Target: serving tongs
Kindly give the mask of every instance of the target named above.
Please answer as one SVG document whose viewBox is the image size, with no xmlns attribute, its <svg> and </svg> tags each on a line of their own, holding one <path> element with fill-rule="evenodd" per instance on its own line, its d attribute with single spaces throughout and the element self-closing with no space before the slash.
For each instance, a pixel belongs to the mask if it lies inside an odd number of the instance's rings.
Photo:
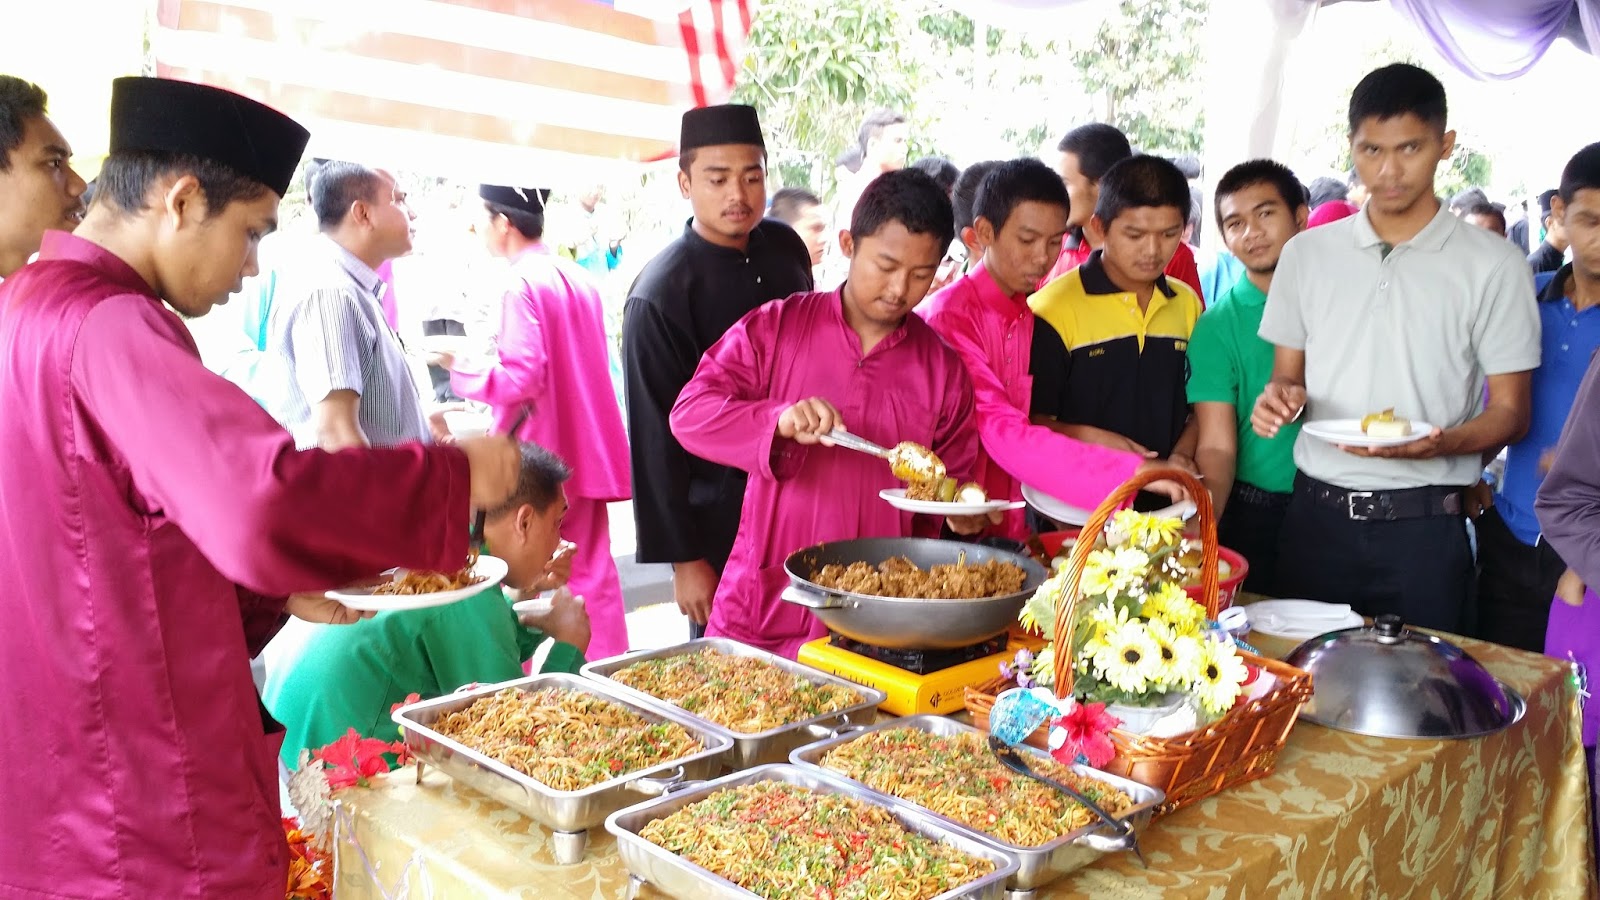
<svg viewBox="0 0 1600 900">
<path fill-rule="evenodd" d="M 905 482 L 938 481 L 945 477 L 946 471 L 943 462 L 930 450 L 912 442 L 902 442 L 890 450 L 841 428 L 835 428 L 822 439 L 827 443 L 875 456 L 888 461 L 895 477 Z"/>
<path fill-rule="evenodd" d="M 1036 780 L 1072 797 L 1113 830 L 1106 844 L 1108 850 L 1131 850 L 1143 866 L 1149 867 L 1140 848 L 1132 823 L 1124 819 L 1117 819 L 1082 792 L 1069 785 L 1034 771 L 1019 752 L 996 735 L 990 734 L 987 739 L 992 753 L 1003 765 L 1024 776 Z"/>
</svg>

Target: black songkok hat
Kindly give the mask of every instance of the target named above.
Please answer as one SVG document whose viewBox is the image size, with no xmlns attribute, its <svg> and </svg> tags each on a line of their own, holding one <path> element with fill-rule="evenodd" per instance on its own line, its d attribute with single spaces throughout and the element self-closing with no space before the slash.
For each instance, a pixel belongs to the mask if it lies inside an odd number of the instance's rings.
<svg viewBox="0 0 1600 900">
<path fill-rule="evenodd" d="M 481 184 L 479 188 L 479 195 L 482 200 L 510 208 L 541 215 L 550 194 L 550 189 L 512 187 L 499 185 Z"/>
<path fill-rule="evenodd" d="M 149 77 L 123 77 L 113 80 L 109 152 L 137 151 L 185 154 L 219 163 L 274 190 L 280 197 L 285 195 L 309 138 L 308 130 L 287 116 L 263 104 L 227 90 L 184 81 Z"/>
<path fill-rule="evenodd" d="M 729 104 L 691 109 L 683 114 L 679 149 L 680 153 L 707 146 L 741 144 L 765 147 L 764 139 L 756 110 L 749 105 Z"/>
</svg>

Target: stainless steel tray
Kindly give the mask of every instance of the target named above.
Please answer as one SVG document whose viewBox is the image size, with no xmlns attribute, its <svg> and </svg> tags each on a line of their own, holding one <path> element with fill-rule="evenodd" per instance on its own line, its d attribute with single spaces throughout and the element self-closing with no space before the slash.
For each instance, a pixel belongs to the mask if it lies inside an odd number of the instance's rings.
<svg viewBox="0 0 1600 900">
<path fill-rule="evenodd" d="M 960 888 L 938 895 L 937 900 L 1000 900 L 1006 882 L 1017 870 L 1017 861 L 990 842 L 978 839 L 965 829 L 950 827 L 945 821 L 908 804 L 892 802 L 852 781 L 818 769 L 784 765 L 768 765 L 727 776 L 707 783 L 676 788 L 671 793 L 612 814 L 606 821 L 606 829 L 616 836 L 619 853 L 635 883 L 648 883 L 670 896 L 684 900 L 745 900 L 758 896 L 640 837 L 638 833 L 649 822 L 665 817 L 722 789 L 766 781 L 781 781 L 823 793 L 848 795 L 889 809 L 908 830 L 946 843 L 964 852 L 993 862 L 997 870 Z"/>
<path fill-rule="evenodd" d="M 965 830 L 1003 849 L 1018 860 L 1019 868 L 1009 888 L 1018 891 L 1033 890 L 1092 862 L 1107 851 L 1109 837 L 1100 833 L 1103 826 L 1098 822 L 1076 830 L 1038 847 L 1029 847 L 1013 844 L 889 794 L 895 802 L 909 805 L 951 826 Z M 860 783 L 820 765 L 822 758 L 834 748 L 874 732 L 893 728 L 908 727 L 939 736 L 951 736 L 966 732 L 983 733 L 977 729 L 942 716 L 918 715 L 890 720 L 865 729 L 818 742 L 796 750 L 791 756 L 792 763 L 825 772 L 854 784 Z M 1082 765 L 1070 767 L 1079 774 L 1114 786 L 1128 793 L 1136 803 L 1129 815 L 1135 832 L 1143 831 L 1149 824 L 1155 807 L 1165 800 L 1164 791 Z M 1021 746 L 1017 750 L 1048 759 L 1048 753 L 1029 746 Z M 878 792 L 861 784 L 862 789 Z"/>
<path fill-rule="evenodd" d="M 842 728 L 853 725 L 869 725 L 876 719 L 876 708 L 887 699 L 885 693 L 728 638 L 703 638 L 656 650 L 641 651 L 586 664 L 580 672 L 642 703 L 663 708 L 678 715 L 692 718 L 703 727 L 732 740 L 735 746 L 728 762 L 734 770 L 787 761 L 790 751 L 807 743 L 833 736 Z M 641 661 L 687 655 L 708 649 L 716 650 L 728 655 L 760 659 L 808 681 L 845 687 L 861 696 L 860 702 L 841 710 L 756 733 L 738 732 L 700 717 L 667 701 L 613 680 L 611 676 L 618 671 Z"/>
<path fill-rule="evenodd" d="M 657 796 L 673 783 L 708 778 L 719 772 L 733 741 L 696 720 L 655 706 L 645 705 L 594 680 L 564 673 L 549 673 L 457 693 L 399 708 L 392 717 L 402 730 L 405 744 L 419 762 L 431 765 L 558 833 L 556 856 L 563 864 L 580 861 L 586 844 L 583 833 L 602 823 L 607 815 L 638 800 L 639 796 Z M 433 730 L 432 724 L 442 717 L 507 688 L 530 692 L 553 687 L 613 700 L 653 723 L 670 721 L 683 727 L 702 742 L 705 748 L 696 754 L 624 775 L 578 791 L 559 791 Z"/>
</svg>

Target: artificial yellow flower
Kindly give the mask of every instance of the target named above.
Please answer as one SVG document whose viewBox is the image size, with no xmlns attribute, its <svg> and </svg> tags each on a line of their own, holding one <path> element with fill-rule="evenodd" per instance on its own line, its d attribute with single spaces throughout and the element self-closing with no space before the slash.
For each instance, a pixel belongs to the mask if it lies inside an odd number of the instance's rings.
<svg viewBox="0 0 1600 900">
<path fill-rule="evenodd" d="M 1193 690 L 1203 709 L 1214 715 L 1220 715 L 1232 707 L 1241 690 L 1241 686 L 1247 676 L 1246 668 L 1232 643 L 1220 641 L 1203 642 Z"/>
<path fill-rule="evenodd" d="M 1130 545 L 1151 552 L 1178 542 L 1183 532 L 1184 524 L 1181 519 L 1155 516 L 1130 510 L 1121 510 L 1112 517 L 1110 530 L 1113 543 Z"/>
<path fill-rule="evenodd" d="M 1124 623 L 1105 636 L 1104 643 L 1092 657 L 1097 676 L 1113 687 L 1132 693 L 1144 692 L 1160 675 L 1160 652 L 1141 620 L 1133 620 Z"/>
<path fill-rule="evenodd" d="M 1158 619 L 1167 623 L 1180 635 L 1191 635 L 1196 634 L 1204 621 L 1205 611 L 1181 586 L 1171 583 L 1164 583 L 1155 591 L 1145 596 L 1141 608 L 1141 615 L 1147 618 Z"/>
<path fill-rule="evenodd" d="M 1180 678 L 1178 670 L 1179 662 L 1176 643 L 1179 636 L 1169 624 L 1159 619 L 1154 619 L 1146 622 L 1146 630 L 1151 640 L 1158 650 L 1158 674 L 1151 680 L 1164 685 L 1176 685 L 1192 679 Z"/>
<path fill-rule="evenodd" d="M 1172 683 L 1186 686 L 1194 682 L 1198 677 L 1198 672 L 1204 649 L 1205 639 L 1191 634 L 1180 634 L 1176 633 L 1171 645 L 1174 652 L 1175 659 L 1171 667 Z"/>
<path fill-rule="evenodd" d="M 1025 628 L 1050 637 L 1055 627 L 1055 619 L 1058 600 L 1065 587 L 1066 578 L 1063 569 L 1044 581 L 1024 606 L 1019 615 L 1019 621 Z"/>
<path fill-rule="evenodd" d="M 1080 590 L 1084 596 L 1116 596 L 1141 592 L 1149 570 L 1150 557 L 1140 549 L 1124 548 L 1098 550 L 1091 553 L 1086 561 L 1083 575 L 1080 581 Z"/>
</svg>

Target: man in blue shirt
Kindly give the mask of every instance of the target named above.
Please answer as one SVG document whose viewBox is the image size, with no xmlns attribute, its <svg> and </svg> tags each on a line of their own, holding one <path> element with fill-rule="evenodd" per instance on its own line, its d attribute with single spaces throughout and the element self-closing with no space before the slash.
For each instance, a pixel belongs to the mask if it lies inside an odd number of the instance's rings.
<svg viewBox="0 0 1600 900">
<path fill-rule="evenodd" d="M 1483 481 L 1472 489 L 1468 508 L 1484 507 L 1477 519 L 1479 550 L 1479 638 L 1540 653 L 1544 648 L 1551 600 L 1566 564 L 1543 537 L 1533 504 L 1547 465 L 1542 458 L 1556 446 L 1592 356 L 1600 345 L 1600 295 L 1588 287 L 1600 282 L 1600 241 L 1572 241 L 1573 262 L 1556 271 L 1536 276 L 1542 332 L 1541 364 L 1532 374 L 1532 415 L 1526 436 L 1508 449 L 1505 473 L 1500 484 Z M 1592 144 L 1575 155 L 1564 170 L 1559 195 L 1551 199 L 1551 219 L 1578 227 L 1581 233 L 1600 232 L 1600 144 Z"/>
</svg>

